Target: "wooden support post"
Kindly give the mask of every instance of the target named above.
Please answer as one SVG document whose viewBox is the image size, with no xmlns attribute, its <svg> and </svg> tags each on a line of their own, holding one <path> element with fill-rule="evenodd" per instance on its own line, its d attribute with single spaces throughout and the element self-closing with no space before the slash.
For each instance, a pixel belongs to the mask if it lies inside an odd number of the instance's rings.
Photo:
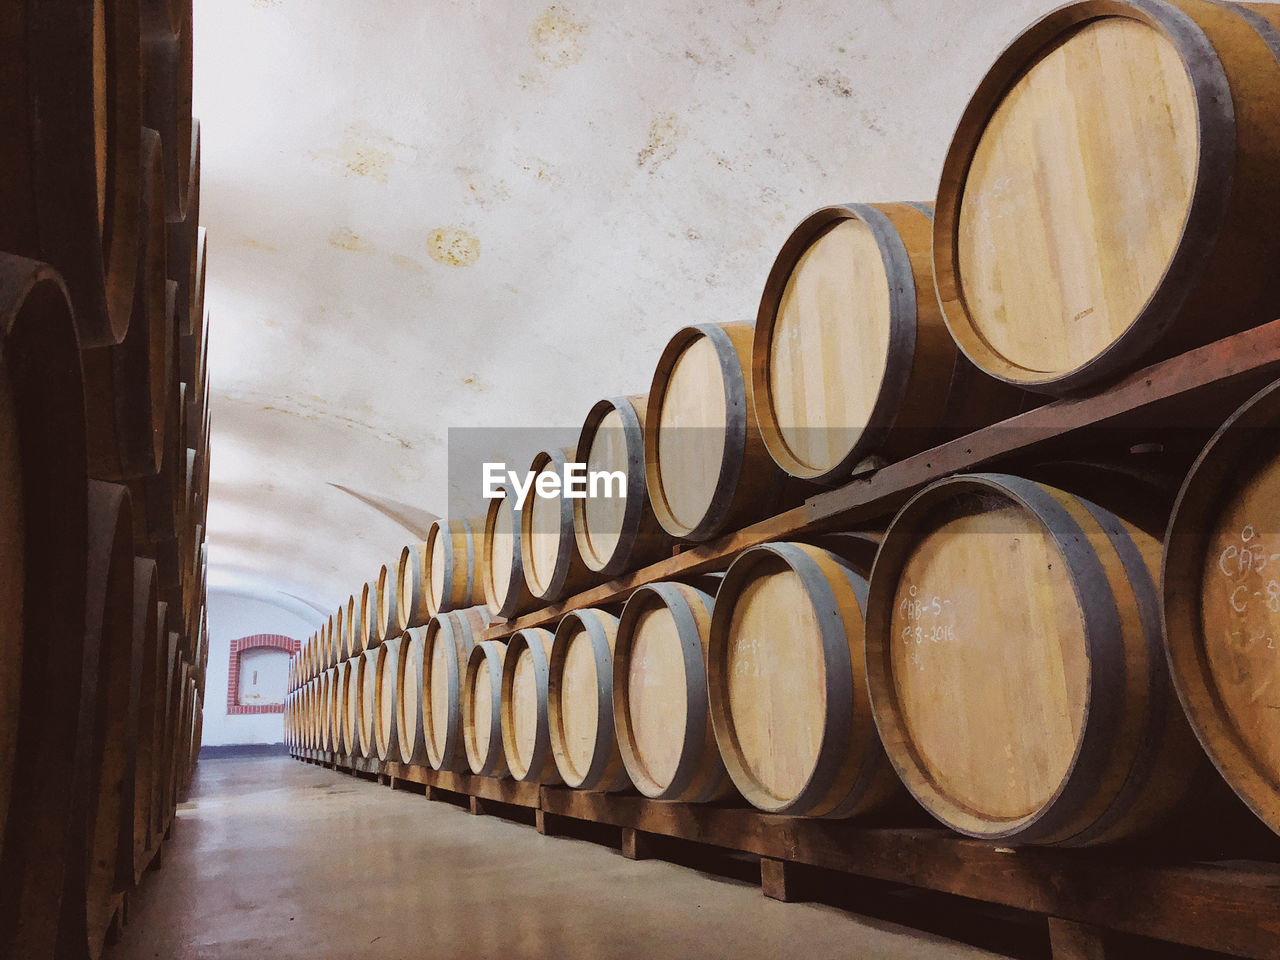
<svg viewBox="0 0 1280 960">
<path fill-rule="evenodd" d="M 563 832 L 563 818 L 555 814 L 548 813 L 540 808 L 535 808 L 535 826 L 538 833 L 544 836 L 555 836 Z"/>
<path fill-rule="evenodd" d="M 424 784 L 423 795 L 426 800 L 431 800 L 436 799 L 433 794 L 434 788 L 428 784 Z"/>
<path fill-rule="evenodd" d="M 1051 951 L 1053 960 L 1106 960 L 1119 956 L 1113 949 L 1109 949 L 1109 937 L 1107 931 L 1093 925 L 1049 917 L 1048 922 Z"/>
<path fill-rule="evenodd" d="M 394 791 L 401 788 L 399 786 L 400 780 L 396 776 L 391 775 L 387 778 L 389 783 L 390 789 Z"/>
<path fill-rule="evenodd" d="M 469 810 L 472 815 L 483 815 L 487 813 L 485 801 L 475 795 L 469 796 Z"/>
<path fill-rule="evenodd" d="M 621 852 L 624 857 L 633 860 L 644 860 L 653 857 L 653 836 L 643 831 L 624 826 L 621 830 Z"/>
<path fill-rule="evenodd" d="M 760 863 L 762 893 L 768 898 L 784 902 L 797 902 L 804 899 L 800 888 L 801 866 L 793 862 L 762 857 Z"/>
</svg>

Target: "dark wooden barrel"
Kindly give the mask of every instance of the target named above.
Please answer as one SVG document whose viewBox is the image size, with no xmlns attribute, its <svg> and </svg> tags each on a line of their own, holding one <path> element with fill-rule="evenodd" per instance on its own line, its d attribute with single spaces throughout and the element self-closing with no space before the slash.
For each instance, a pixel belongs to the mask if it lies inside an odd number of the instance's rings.
<svg viewBox="0 0 1280 960">
<path fill-rule="evenodd" d="M 1280 14 L 1272 4 L 1245 5 L 1204 0 L 1083 0 L 1055 10 L 1032 25 L 1005 50 L 982 81 L 962 117 L 945 161 L 938 195 L 933 245 L 936 285 L 948 325 L 964 353 L 988 373 L 1033 390 L 1057 394 L 1093 385 L 1145 363 L 1275 318 L 1280 312 L 1280 282 L 1270 265 L 1280 259 L 1280 237 L 1271 227 L 1280 216 L 1280 188 L 1274 175 L 1280 152 L 1274 133 L 1274 104 L 1280 96 L 1280 46 L 1275 40 Z"/>
<path fill-rule="evenodd" d="M 185 338 L 199 333 L 199 325 L 203 319 L 203 282 L 204 232 L 199 226 L 201 157 L 200 122 L 192 118 L 190 144 L 187 165 L 189 180 L 183 219 L 170 225 L 168 241 L 169 257 L 169 278 L 177 282 L 179 292 L 176 316 L 178 333 Z"/>
<path fill-rule="evenodd" d="M 143 123 L 161 134 L 166 186 L 166 216 L 171 223 L 181 223 L 187 212 L 192 174 L 193 121 L 192 116 L 192 30 L 189 20 L 176 33 L 154 26 L 143 32 L 141 49 L 144 69 L 143 102 Z"/>
<path fill-rule="evenodd" d="M 157 575 L 154 561 L 144 558 L 135 560 L 135 584 L 133 614 L 133 655 L 131 666 L 129 717 L 133 732 L 132 821 L 127 827 L 131 842 L 131 856 L 120 858 L 120 882 L 125 886 L 139 882 L 149 862 L 152 849 L 151 820 L 152 816 L 155 755 L 156 698 L 159 686 L 158 674 L 160 625 Z"/>
<path fill-rule="evenodd" d="M 975 371 L 959 351 L 945 325 L 934 290 L 931 254 L 933 205 L 920 203 L 841 204 L 820 209 L 803 220 L 784 244 L 766 282 L 755 327 L 751 369 L 755 413 L 767 450 L 782 469 L 797 478 L 831 484 L 845 482 L 861 464 L 897 460 L 1020 411 L 1025 394 Z"/>
<path fill-rule="evenodd" d="M 1160 542 L 1100 507 L 1055 488 L 1006 474 L 977 474 L 940 480 L 916 495 L 899 513 L 886 533 L 875 562 L 867 607 L 866 643 L 868 688 L 884 747 L 904 783 L 928 811 L 952 828 L 975 837 L 1071 846 L 1096 845 L 1155 830 L 1176 813 L 1204 762 L 1172 690 L 1162 646 L 1157 594 Z"/>
<path fill-rule="evenodd" d="M 128 0 L 106 4 L 16 0 L 6 9 L 6 81 L 0 121 L 8 135 L 0 164 L 0 208 L 6 212 L 0 227 L 0 250 L 49 262 L 61 273 L 71 294 L 82 347 L 106 346 L 121 341 L 129 324 L 137 255 L 140 156 L 137 134 L 142 124 L 138 1 Z"/>
<path fill-rule="evenodd" d="M 601 792 L 625 790 L 631 787 L 617 743 L 613 712 L 613 655 L 618 623 L 618 618 L 603 610 L 588 608 L 567 613 L 556 628 L 548 666 L 547 710 L 551 749 L 561 778 L 568 787 Z"/>
<path fill-rule="evenodd" d="M 617 629 L 613 662 L 613 700 L 614 724 L 622 757 L 630 779 L 641 793 L 653 799 L 706 802 L 726 797 L 733 791 L 714 737 L 707 701 L 705 649 L 709 637 L 714 600 L 702 591 L 680 583 L 654 583 L 637 588 L 625 604 Z"/>
<path fill-rule="evenodd" d="M 609 496 L 590 496 L 572 501 L 574 534 L 580 556 L 587 567 L 605 577 L 615 577 L 671 555 L 673 541 L 654 516 L 646 486 L 644 428 L 647 406 L 647 395 L 607 398 L 596 403 L 586 417 L 575 448 L 590 474 L 598 472 L 620 473 L 625 482 L 611 486 Z"/>
<path fill-rule="evenodd" d="M 7 825 L 0 841 L 0 956 L 46 956 L 52 953 L 67 859 L 68 826 L 83 816 L 84 792 L 75 792 L 76 750 L 85 626 L 87 511 L 84 404 L 75 326 L 64 285 L 49 266 L 0 253 L 0 499 L 5 505 L 0 522 L 0 654 L 6 665 L 0 687 L 0 822 Z"/>
<path fill-rule="evenodd" d="M 1280 385 L 1279 381 L 1259 392 L 1226 421 L 1203 450 L 1182 486 L 1165 543 L 1163 563 L 1164 638 L 1173 679 L 1190 722 L 1207 753 L 1230 786 L 1271 829 L 1280 834 L 1280 695 L 1276 686 L 1280 661 L 1280 511 L 1277 507 L 1280 470 L 1273 437 L 1280 420 Z"/>
<path fill-rule="evenodd" d="M 137 246 L 137 265 L 128 330 L 119 344 L 82 350 L 82 361 L 85 383 L 90 471 L 95 478 L 114 481 L 144 477 L 155 473 L 161 468 L 169 376 L 172 331 L 167 324 L 165 278 L 165 228 L 159 139 L 153 130 L 142 130 L 142 157 L 141 228 Z"/>
<path fill-rule="evenodd" d="M 70 824 L 70 848 L 62 897 L 57 949 L 66 955 L 100 957 L 115 909 L 114 896 L 118 889 L 118 856 L 132 860 L 132 845 L 121 848 L 122 820 L 132 810 L 126 802 L 127 768 L 129 697 L 133 638 L 134 566 L 128 490 L 119 485 L 90 481 L 88 494 L 89 510 L 86 614 L 75 782 L 72 789 L 86 795 L 83 820 Z"/>
<path fill-rule="evenodd" d="M 778 504 L 783 491 L 783 476 L 767 451 L 755 420 L 750 372 L 753 327 L 745 322 L 686 326 L 671 339 L 659 360 L 648 396 L 644 434 L 647 488 L 653 510 L 661 526 L 673 537 L 701 542 L 772 513 Z"/>
<path fill-rule="evenodd" d="M 903 796 L 900 784 L 882 749 L 865 687 L 864 620 L 870 565 L 858 560 L 864 540 L 857 538 L 847 556 L 817 546 L 795 543 L 770 543 L 747 549 L 733 562 L 717 594 L 707 654 L 708 693 L 713 725 L 723 761 L 738 790 L 752 805 L 771 813 L 817 817 L 850 817 L 880 809 Z"/>
<path fill-rule="evenodd" d="M 566 463 L 577 459 L 573 447 L 539 452 L 534 458 L 529 471 L 536 479 L 521 512 L 519 536 L 525 581 L 530 594 L 541 604 L 556 602 L 601 580 L 601 576 L 586 566 L 579 553 L 574 533 L 574 501 L 561 495 L 550 497 L 540 496 L 536 490 L 538 478 L 544 473 L 563 478 Z"/>
</svg>

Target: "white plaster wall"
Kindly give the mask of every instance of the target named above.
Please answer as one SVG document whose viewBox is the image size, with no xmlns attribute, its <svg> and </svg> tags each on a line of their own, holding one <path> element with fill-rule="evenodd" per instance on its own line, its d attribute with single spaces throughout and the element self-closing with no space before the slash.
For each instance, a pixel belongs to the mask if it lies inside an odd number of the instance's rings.
<svg viewBox="0 0 1280 960">
<path fill-rule="evenodd" d="M 575 426 L 600 396 L 645 391 L 663 344 L 686 322 L 753 320 L 766 272 L 791 227 L 814 207 L 834 202 L 932 199 L 951 132 L 973 88 L 1007 41 L 1059 0 L 808 0 L 804 3 L 658 0 L 642 3 L 524 0 L 197 0 L 195 110 L 203 122 L 203 217 L 208 228 L 213 440 L 209 541 L 212 579 L 237 578 L 332 609 L 404 545 L 406 530 L 337 489 L 334 483 L 441 514 L 446 510 L 445 438 L 449 426 Z"/>
<path fill-rule="evenodd" d="M 208 599 L 209 659 L 207 671 L 202 743 L 208 745 L 281 743 L 283 732 L 283 714 L 241 715 L 229 716 L 226 711 L 231 641 L 247 635 L 273 633 L 304 640 L 315 630 L 316 624 L 294 612 L 272 603 L 221 590 L 211 590 Z"/>
</svg>

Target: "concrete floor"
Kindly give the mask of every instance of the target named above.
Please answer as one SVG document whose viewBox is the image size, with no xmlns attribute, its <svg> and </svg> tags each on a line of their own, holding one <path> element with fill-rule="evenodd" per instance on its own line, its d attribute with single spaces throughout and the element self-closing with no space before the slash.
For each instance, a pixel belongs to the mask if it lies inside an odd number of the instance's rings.
<svg viewBox="0 0 1280 960">
<path fill-rule="evenodd" d="M 818 904 L 782 904 L 763 898 L 757 885 L 721 878 L 658 860 L 631 862 L 609 847 L 562 837 L 540 837 L 532 827 L 490 816 L 473 817 L 464 809 L 283 758 L 202 760 L 189 802 L 180 808 L 162 871 L 150 874 L 136 899 L 122 941 L 107 952 L 107 960 L 219 960 L 241 958 L 466 958 L 605 960 L 644 957 L 751 960 L 758 957 L 951 958 L 995 955 Z"/>
</svg>

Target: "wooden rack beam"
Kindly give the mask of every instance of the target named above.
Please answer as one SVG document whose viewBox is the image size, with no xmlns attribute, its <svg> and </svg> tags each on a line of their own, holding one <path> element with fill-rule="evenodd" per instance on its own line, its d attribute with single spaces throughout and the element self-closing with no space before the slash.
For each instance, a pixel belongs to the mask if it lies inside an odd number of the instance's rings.
<svg viewBox="0 0 1280 960">
<path fill-rule="evenodd" d="M 1223 863 L 1155 863 L 1131 853 L 1003 846 L 960 837 L 941 828 L 862 827 L 846 822 L 769 815 L 750 808 L 656 802 L 633 794 L 602 794 L 431 770 L 424 767 L 339 756 L 328 752 L 295 749 L 292 755 L 338 768 L 385 775 L 487 800 L 534 808 L 546 816 L 617 826 L 630 836 L 633 857 L 650 836 L 664 836 L 741 852 L 784 864 L 801 864 L 956 895 L 1092 927 L 1262 960 L 1280 960 L 1280 864 L 1250 861 Z"/>
<path fill-rule="evenodd" d="M 521 628 L 551 625 L 571 610 L 621 603 L 640 585 L 726 569 L 739 552 L 761 543 L 861 525 L 888 516 L 918 490 L 938 477 L 1018 457 L 1047 456 L 1077 447 L 1085 437 L 1095 444 L 1106 437 L 1129 438 L 1169 429 L 1212 430 L 1254 392 L 1280 376 L 1280 324 L 1280 319 L 1147 367 L 1094 394 L 1050 402 L 1025 413 L 885 467 L 842 486 L 810 497 L 803 505 L 681 553 L 511 621 L 491 624 L 483 638 L 502 640 Z"/>
</svg>

